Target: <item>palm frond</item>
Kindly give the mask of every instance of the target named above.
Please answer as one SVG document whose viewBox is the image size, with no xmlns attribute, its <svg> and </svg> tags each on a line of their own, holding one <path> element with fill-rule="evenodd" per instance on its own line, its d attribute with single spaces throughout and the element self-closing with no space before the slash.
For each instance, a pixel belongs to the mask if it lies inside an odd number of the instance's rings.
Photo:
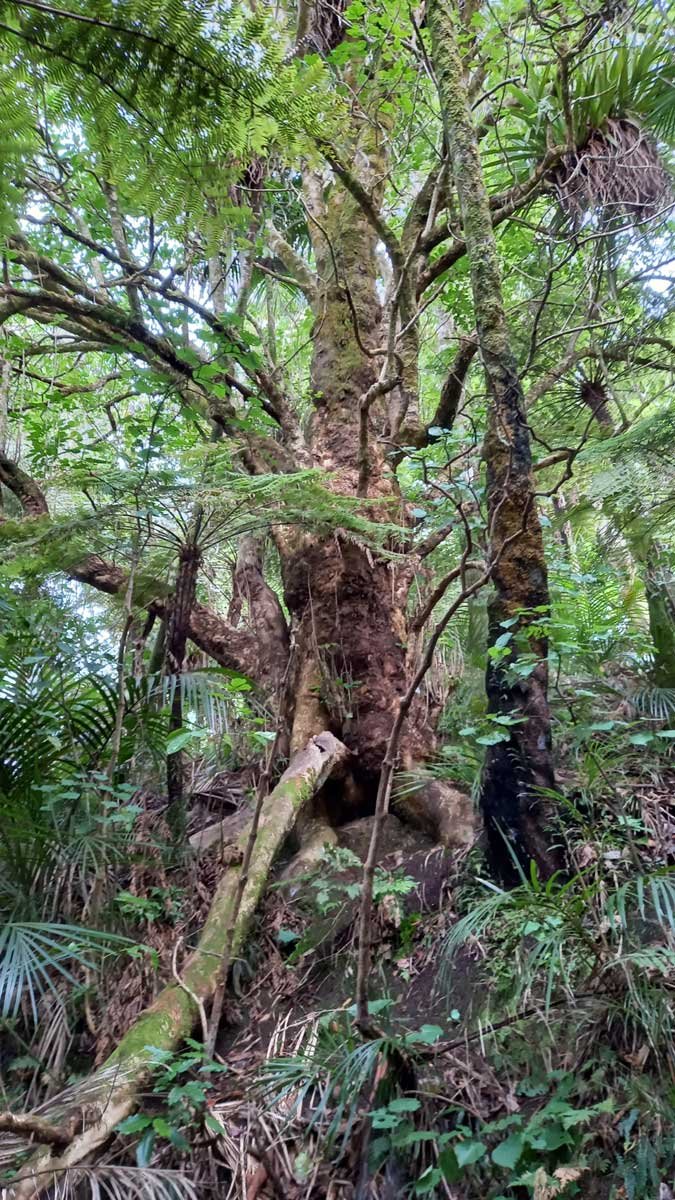
<svg viewBox="0 0 675 1200">
<path fill-rule="evenodd" d="M 57 996 L 56 978 L 64 978 L 72 984 L 77 983 L 72 971 L 76 968 L 93 968 L 95 958 L 127 949 L 134 944 L 128 938 L 103 931 L 92 930 L 77 926 L 54 923 L 34 923 L 15 921 L 9 919 L 0 930 L 0 1012 L 4 1016 L 15 1016 L 26 1003 L 35 1024 L 38 1019 L 38 1000 L 48 990 Z"/>
<path fill-rule="evenodd" d="M 386 1037 L 379 1037 L 365 1042 L 354 1035 L 348 1015 L 341 1011 L 322 1018 L 306 1029 L 304 1047 L 296 1055 L 268 1060 L 264 1066 L 261 1079 L 261 1089 L 267 1105 L 284 1111 L 288 1118 L 302 1116 L 309 1128 L 317 1131 L 329 1146 L 339 1141 L 343 1148 L 348 1143 L 365 1091 L 371 1088 L 378 1067 L 395 1050 L 395 1042 Z"/>
</svg>

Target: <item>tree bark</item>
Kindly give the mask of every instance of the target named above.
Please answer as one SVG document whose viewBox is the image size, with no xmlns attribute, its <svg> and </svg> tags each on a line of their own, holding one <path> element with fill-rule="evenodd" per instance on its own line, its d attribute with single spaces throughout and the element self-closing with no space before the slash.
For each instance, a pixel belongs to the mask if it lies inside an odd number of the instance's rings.
<svg viewBox="0 0 675 1200">
<path fill-rule="evenodd" d="M 169 731 L 174 734 L 183 727 L 182 682 L 190 618 L 196 599 L 197 579 L 201 557 L 197 541 L 201 512 L 195 518 L 192 531 L 196 537 L 182 546 L 179 553 L 179 562 L 173 599 L 168 619 L 165 655 L 166 674 L 171 677 L 171 702 L 169 720 Z M 182 750 L 178 749 L 166 756 L 167 796 L 168 800 L 167 821 L 176 850 L 180 850 L 184 842 L 187 818 L 184 794 L 184 762 Z"/>
<path fill-rule="evenodd" d="M 487 477 L 488 529 L 493 591 L 489 605 L 489 654 L 486 681 L 489 714 L 514 717 L 519 723 L 511 727 L 509 740 L 488 747 L 483 773 L 481 799 L 493 869 L 506 882 L 517 882 L 520 869 L 528 873 L 530 860 L 534 860 L 541 875 L 548 876 L 561 865 L 560 855 L 552 844 L 549 805 L 538 790 L 554 788 L 548 688 L 547 643 L 541 634 L 527 631 L 548 612 L 549 598 L 545 555 L 531 468 L 531 449 L 520 379 L 510 343 L 502 292 L 498 251 L 458 45 L 452 4 L 433 0 L 428 17 L 443 117 L 463 223 L 478 339 L 489 395 L 488 427 L 484 447 Z M 518 674 L 516 639 L 525 646 L 535 665 L 529 674 Z M 501 658 L 496 643 L 509 620 L 515 619 L 508 658 Z"/>
</svg>

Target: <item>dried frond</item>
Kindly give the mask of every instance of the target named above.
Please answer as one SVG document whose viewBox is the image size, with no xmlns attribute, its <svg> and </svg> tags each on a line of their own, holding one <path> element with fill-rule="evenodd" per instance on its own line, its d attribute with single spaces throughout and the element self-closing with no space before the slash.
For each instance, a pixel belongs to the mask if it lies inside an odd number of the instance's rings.
<svg viewBox="0 0 675 1200">
<path fill-rule="evenodd" d="M 567 153 L 551 175 L 551 183 L 567 218 L 578 228 L 589 212 L 600 212 L 606 220 L 625 218 L 636 223 L 646 220 L 665 208 L 673 200 L 670 176 L 662 163 L 655 140 L 634 121 L 626 118 L 609 118 L 601 129 L 593 130 L 583 146 Z"/>
</svg>

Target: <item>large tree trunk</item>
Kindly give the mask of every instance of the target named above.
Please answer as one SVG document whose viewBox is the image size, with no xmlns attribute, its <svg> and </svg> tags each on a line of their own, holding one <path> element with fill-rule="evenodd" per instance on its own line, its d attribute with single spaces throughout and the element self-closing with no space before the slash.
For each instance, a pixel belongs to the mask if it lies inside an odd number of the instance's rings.
<svg viewBox="0 0 675 1200">
<path fill-rule="evenodd" d="M 545 555 L 531 469 L 531 450 L 521 385 L 510 343 L 501 287 L 499 261 L 476 135 L 471 115 L 451 4 L 434 0 L 429 13 L 433 55 L 469 261 L 479 346 L 486 377 L 490 403 L 484 451 L 487 473 L 488 526 L 493 592 L 489 606 L 489 656 L 486 682 L 489 713 L 515 717 L 509 739 L 488 747 L 483 776 L 481 798 L 493 867 L 506 882 L 518 880 L 517 864 L 528 873 L 530 859 L 546 877 L 560 865 L 560 856 L 552 846 L 549 807 L 540 790 L 554 788 L 548 697 L 547 643 L 536 627 L 548 610 L 549 598 Z M 509 653 L 501 658 L 497 643 L 511 620 Z M 522 660 L 520 674 L 516 641 L 533 657 L 526 675 Z"/>
<path fill-rule="evenodd" d="M 330 815 L 340 821 L 372 808 L 388 735 L 409 674 L 406 601 L 413 574 L 412 564 L 386 561 L 345 535 L 332 533 L 324 537 L 297 533 L 279 538 L 285 600 L 291 614 L 296 651 L 291 684 L 294 697 L 291 746 L 301 745 L 312 731 L 327 726 L 346 743 L 353 755 L 352 779 L 342 791 L 339 811 Z M 372 352 L 387 341 L 378 289 L 377 234 L 360 205 L 341 184 L 315 172 L 306 174 L 305 193 L 318 277 L 311 384 L 315 408 L 308 435 L 311 463 L 332 474 L 331 487 L 344 496 L 356 497 L 362 489 L 361 401 L 377 380 L 382 360 Z M 364 511 L 373 520 L 406 522 L 395 473 L 377 436 L 389 419 L 385 403 L 374 404 L 368 419 L 368 471 Z M 354 119 L 354 156 L 360 164 L 359 181 L 377 203 L 386 169 L 378 133 L 357 115 Z M 409 763 L 427 758 L 434 748 L 434 733 L 420 706 L 408 724 L 401 759 Z M 409 382 L 414 364 L 408 363 Z"/>
</svg>

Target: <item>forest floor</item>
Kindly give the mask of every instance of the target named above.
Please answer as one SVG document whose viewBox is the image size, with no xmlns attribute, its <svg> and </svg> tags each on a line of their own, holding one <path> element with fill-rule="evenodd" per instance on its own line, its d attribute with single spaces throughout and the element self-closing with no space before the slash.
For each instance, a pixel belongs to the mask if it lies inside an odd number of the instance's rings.
<svg viewBox="0 0 675 1200">
<path fill-rule="evenodd" d="M 207 1126 L 191 1140 L 189 1158 L 168 1140 L 152 1162 L 192 1172 L 203 1182 L 246 1200 L 273 1197 L 388 1198 L 409 1193 L 413 1178 L 391 1152 L 375 1181 L 359 1183 L 374 1133 L 367 1117 L 378 1092 L 378 1074 L 347 1101 L 328 1073 L 307 1081 L 305 1068 L 327 1030 L 342 1050 L 348 1049 L 353 1013 L 359 883 L 374 819 L 365 817 L 336 829 L 337 841 L 317 863 L 298 863 L 290 852 L 279 862 L 242 957 L 235 962 L 216 1055 L 224 1070 L 212 1076 L 206 1100 Z M 537 1010 L 554 1042 L 543 1053 L 544 1070 L 555 1080 L 583 1060 L 588 1031 L 595 1019 L 591 1002 L 588 1029 L 579 1034 L 576 1000 L 569 996 L 575 1017 L 567 1029 L 564 1009 L 542 1015 L 541 997 L 533 993 L 531 1010 L 500 1022 L 498 995 L 491 1020 L 484 1017 L 491 988 L 503 985 L 488 961 L 493 930 L 469 939 L 444 972 L 442 950 L 458 917 L 479 895 L 480 847 L 454 854 L 435 846 L 429 837 L 388 815 L 377 878 L 372 987 L 379 1019 L 393 1041 L 417 1040 L 426 1053 L 416 1066 L 415 1095 L 429 1099 L 431 1128 L 441 1128 L 432 1112 L 438 1099 L 461 1108 L 477 1123 L 537 1119 L 540 1089 L 522 1084 L 536 1072 L 526 1050 L 510 1061 L 489 1038 L 504 1025 L 528 1044 L 528 1018 Z M 84 1035 L 82 1049 L 102 1062 L 135 1016 L 181 965 L 175 948 L 189 945 L 202 924 L 228 846 L 216 841 L 176 880 L 144 853 L 129 888 L 145 895 L 163 894 L 166 910 L 139 934 L 158 953 L 159 970 L 143 959 L 132 961 L 103 996 L 96 1035 Z M 675 773 L 664 771 L 649 780 L 624 778 L 606 796 L 607 821 L 629 794 L 641 810 L 640 856 L 655 865 L 671 863 L 675 855 Z M 240 829 L 247 780 L 222 778 L 193 810 L 192 841 L 224 811 L 228 830 Z M 597 842 L 578 840 L 574 852 L 582 870 L 601 860 L 612 871 L 634 851 L 630 844 L 609 848 L 604 834 Z M 625 1038 L 606 1032 L 606 1048 L 625 1068 L 644 1067 L 651 1049 L 635 1035 Z M 157 802 L 150 801 L 138 829 L 142 841 L 163 822 Z M 613 1143 L 623 1108 L 615 1119 L 597 1115 L 595 1136 Z M 590 1196 L 631 1195 L 596 1177 Z M 606 1102 L 608 1083 L 604 1080 L 586 1090 L 599 1109 Z M 434 1156 L 418 1143 L 416 1172 L 433 1169 Z M 146 1101 L 150 1114 L 166 1112 L 166 1098 L 152 1095 Z M 509 1195 L 557 1196 L 554 1175 L 548 1191 L 512 1191 Z M 124 1153 L 121 1137 L 111 1154 Z M 446 1194 L 475 1196 L 471 1189 Z M 196 1069 L 187 1057 L 185 1075 Z"/>
</svg>

